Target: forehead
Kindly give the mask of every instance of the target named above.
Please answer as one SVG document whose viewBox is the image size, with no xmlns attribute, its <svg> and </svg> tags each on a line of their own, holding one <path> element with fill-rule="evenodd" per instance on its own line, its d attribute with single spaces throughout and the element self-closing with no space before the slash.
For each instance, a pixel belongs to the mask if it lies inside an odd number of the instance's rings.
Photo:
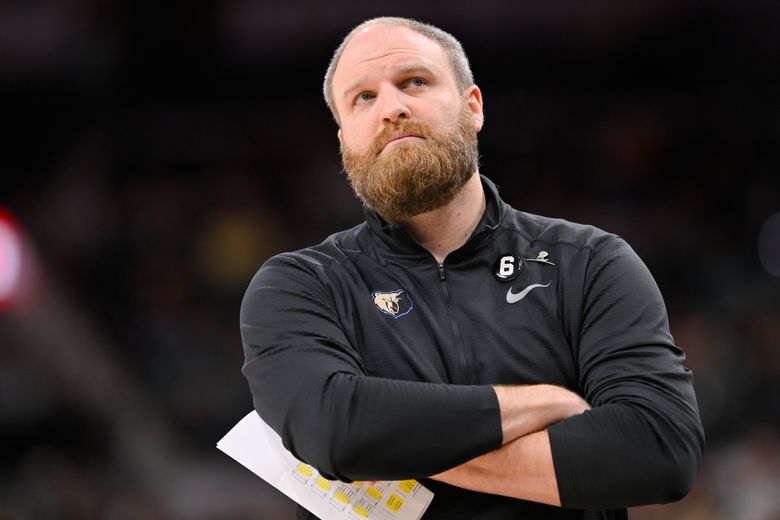
<svg viewBox="0 0 780 520">
<path fill-rule="evenodd" d="M 338 96 L 339 88 L 357 79 L 386 71 L 392 71 L 393 68 L 417 64 L 424 65 L 436 72 L 453 76 L 448 57 L 439 43 L 405 27 L 375 25 L 367 28 L 354 35 L 343 51 L 334 74 L 334 90 Z"/>
</svg>

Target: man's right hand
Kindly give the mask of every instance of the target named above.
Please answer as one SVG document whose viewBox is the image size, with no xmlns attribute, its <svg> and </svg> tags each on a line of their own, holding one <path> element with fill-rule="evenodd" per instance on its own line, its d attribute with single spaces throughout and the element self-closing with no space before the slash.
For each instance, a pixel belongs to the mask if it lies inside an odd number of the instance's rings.
<svg viewBox="0 0 780 520">
<path fill-rule="evenodd" d="M 576 393 L 559 386 L 544 384 L 536 385 L 512 386 L 493 386 L 498 399 L 500 410 L 503 435 L 503 445 L 515 439 L 543 429 L 549 425 L 590 409 L 590 405 Z"/>
</svg>

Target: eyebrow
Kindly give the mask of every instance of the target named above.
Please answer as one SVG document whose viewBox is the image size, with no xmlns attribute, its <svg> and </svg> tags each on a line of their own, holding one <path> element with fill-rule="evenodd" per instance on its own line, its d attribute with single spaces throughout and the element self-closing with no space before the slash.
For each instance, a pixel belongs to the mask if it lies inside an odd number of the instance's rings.
<svg viewBox="0 0 780 520">
<path fill-rule="evenodd" d="M 413 64 L 411 65 L 403 66 L 396 70 L 393 74 L 404 76 L 412 74 L 420 74 L 430 76 L 434 76 L 434 72 L 427 66 L 420 64 Z M 363 76 L 351 84 L 344 91 L 343 98 L 347 98 L 351 93 L 359 88 L 368 81 L 368 77 Z"/>
</svg>

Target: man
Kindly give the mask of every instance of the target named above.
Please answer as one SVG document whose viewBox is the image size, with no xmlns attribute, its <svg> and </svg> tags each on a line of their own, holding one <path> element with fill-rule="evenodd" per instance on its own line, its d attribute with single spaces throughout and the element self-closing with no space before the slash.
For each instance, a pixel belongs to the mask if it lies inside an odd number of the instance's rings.
<svg viewBox="0 0 780 520">
<path fill-rule="evenodd" d="M 318 246 L 270 258 L 253 279 L 242 303 L 241 327 L 246 359 L 244 368 L 258 413 L 279 433 L 288 449 L 327 476 L 345 481 L 420 478 L 436 495 L 424 518 L 468 519 L 563 518 L 626 518 L 628 506 L 677 500 L 689 491 L 700 464 L 703 437 L 690 373 L 682 364 L 684 356 L 670 336 L 664 303 L 648 270 L 623 240 L 594 228 L 519 212 L 500 200 L 495 186 L 478 172 L 477 135 L 483 124 L 482 98 L 458 40 L 435 27 L 400 18 L 377 18 L 355 27 L 336 51 L 325 78 L 324 96 L 337 122 L 344 168 L 355 191 L 365 204 L 366 223 L 328 238 Z M 298 518 L 314 518 L 301 509 Z"/>
</svg>

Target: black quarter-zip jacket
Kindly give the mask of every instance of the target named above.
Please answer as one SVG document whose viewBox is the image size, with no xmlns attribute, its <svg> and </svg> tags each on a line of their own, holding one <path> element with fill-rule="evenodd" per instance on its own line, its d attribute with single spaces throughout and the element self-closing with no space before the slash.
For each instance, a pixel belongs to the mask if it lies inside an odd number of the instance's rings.
<svg viewBox="0 0 780 520">
<path fill-rule="evenodd" d="M 366 209 L 366 222 L 329 237 L 320 245 L 270 258 L 251 281 L 242 304 L 240 320 L 245 356 L 244 368 L 256 409 L 294 455 L 329 477 L 344 481 L 424 478 L 501 447 L 502 433 L 498 403 L 492 385 L 556 384 L 581 394 L 593 409 L 552 425 L 548 429 L 562 508 L 468 491 L 430 480 L 423 481 L 436 495 L 424 519 L 626 518 L 627 506 L 674 501 L 687 493 L 698 470 L 704 439 L 690 373 L 683 365 L 684 352 L 673 343 L 661 294 L 645 265 L 622 239 L 593 227 L 519 212 L 502 201 L 493 183 L 482 176 L 487 202 L 485 215 L 466 244 L 449 255 L 441 265 L 403 231 Z M 298 518 L 315 518 L 301 509 Z"/>
</svg>

